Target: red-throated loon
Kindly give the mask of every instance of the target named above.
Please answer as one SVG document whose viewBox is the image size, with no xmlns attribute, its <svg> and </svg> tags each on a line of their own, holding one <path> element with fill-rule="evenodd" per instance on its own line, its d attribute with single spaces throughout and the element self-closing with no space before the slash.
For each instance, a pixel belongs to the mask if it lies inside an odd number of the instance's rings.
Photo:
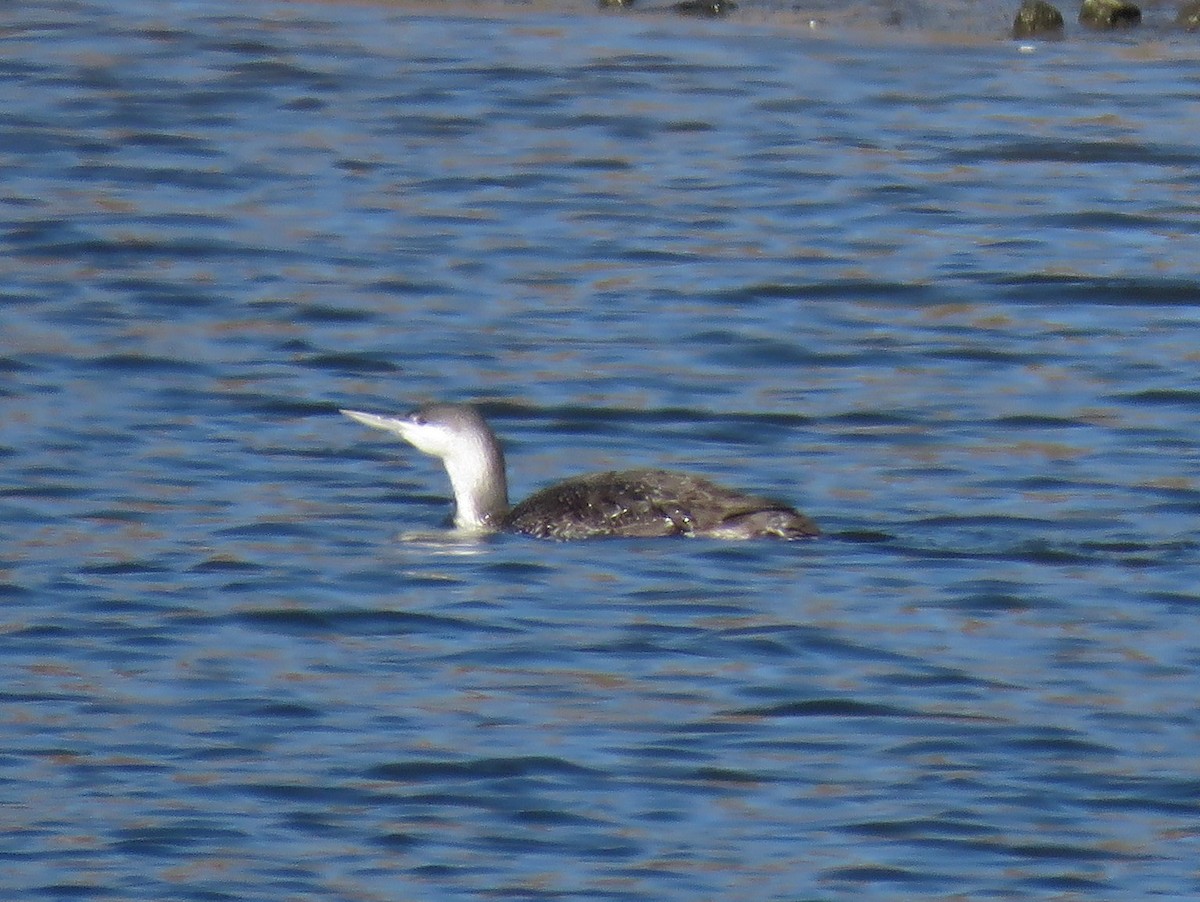
<svg viewBox="0 0 1200 902">
<path fill-rule="evenodd" d="M 365 425 L 395 433 L 422 452 L 440 458 L 450 478 L 455 500 L 454 525 L 460 530 L 478 533 L 508 531 L 562 540 L 608 536 L 627 537 L 689 536 L 734 539 L 769 537 L 793 539 L 819 536 L 815 522 L 784 503 L 734 491 L 694 475 L 656 469 L 641 469 L 591 474 L 572 478 L 542 490 L 513 507 L 509 508 L 505 463 L 500 444 L 481 414 L 472 406 L 442 403 L 422 407 L 401 418 L 341 409 L 342 414 Z"/>
</svg>

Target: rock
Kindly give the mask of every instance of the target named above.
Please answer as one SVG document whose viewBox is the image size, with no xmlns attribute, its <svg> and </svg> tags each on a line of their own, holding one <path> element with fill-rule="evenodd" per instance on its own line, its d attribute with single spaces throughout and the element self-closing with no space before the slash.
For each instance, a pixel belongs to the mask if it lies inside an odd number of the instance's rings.
<svg viewBox="0 0 1200 902">
<path fill-rule="evenodd" d="M 737 8 L 737 4 L 731 0 L 682 0 L 671 7 L 674 11 L 682 15 L 714 18 L 724 16 L 729 12 Z"/>
<path fill-rule="evenodd" d="M 1056 39 L 1063 37 L 1064 27 L 1064 20 L 1060 10 L 1044 0 L 1023 0 L 1014 20 L 1012 34 L 1015 39 L 1035 37 Z"/>
<path fill-rule="evenodd" d="M 1185 3 L 1178 11 L 1175 23 L 1177 27 L 1190 31 L 1200 30 L 1200 0 L 1192 0 L 1192 2 Z"/>
<path fill-rule="evenodd" d="M 1083 0 L 1079 14 L 1079 23 L 1092 29 L 1110 29 L 1137 25 L 1141 19 L 1141 9 L 1127 0 Z"/>
</svg>

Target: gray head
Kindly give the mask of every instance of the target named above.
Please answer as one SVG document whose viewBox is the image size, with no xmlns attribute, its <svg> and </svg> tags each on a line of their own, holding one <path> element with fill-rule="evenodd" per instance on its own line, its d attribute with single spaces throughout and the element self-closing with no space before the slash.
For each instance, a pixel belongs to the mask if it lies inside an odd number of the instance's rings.
<svg viewBox="0 0 1200 902">
<path fill-rule="evenodd" d="M 456 506 L 454 522 L 459 529 L 480 530 L 497 529 L 508 508 L 506 477 L 503 454 L 494 433 L 476 409 L 467 405 L 438 403 L 421 407 L 402 417 L 390 417 L 350 410 L 340 411 L 346 416 L 365 425 L 395 433 L 424 453 L 440 458 L 451 480 Z"/>
</svg>

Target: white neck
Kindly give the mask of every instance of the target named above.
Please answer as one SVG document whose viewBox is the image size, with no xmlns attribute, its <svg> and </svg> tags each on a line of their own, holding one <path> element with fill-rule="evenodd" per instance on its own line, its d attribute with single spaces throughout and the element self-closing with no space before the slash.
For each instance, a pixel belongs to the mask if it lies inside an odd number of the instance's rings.
<svg viewBox="0 0 1200 902">
<path fill-rule="evenodd" d="M 458 529 L 476 531 L 493 531 L 499 529 L 508 507 L 507 487 L 504 461 L 500 449 L 489 443 L 473 441 L 464 444 L 442 460 L 450 479 L 455 500 L 454 524 Z"/>
</svg>

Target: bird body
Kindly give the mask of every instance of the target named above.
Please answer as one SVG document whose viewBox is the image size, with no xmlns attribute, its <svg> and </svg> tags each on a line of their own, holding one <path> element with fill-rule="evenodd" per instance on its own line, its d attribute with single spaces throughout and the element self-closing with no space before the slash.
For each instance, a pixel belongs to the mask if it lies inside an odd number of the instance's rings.
<svg viewBox="0 0 1200 902">
<path fill-rule="evenodd" d="M 690 536 L 729 539 L 772 537 L 793 539 L 819 536 L 817 524 L 785 503 L 736 491 L 696 475 L 659 469 L 639 469 L 589 474 L 571 478 L 541 490 L 509 509 L 504 456 L 494 433 L 477 410 L 467 405 L 433 404 L 401 417 L 390 417 L 350 410 L 340 411 L 357 422 L 397 434 L 420 450 L 441 459 L 449 476 L 455 499 L 454 524 L 458 529 L 473 532 L 510 531 L 543 538 L 570 540 L 598 537 L 633 537 Z"/>
</svg>

